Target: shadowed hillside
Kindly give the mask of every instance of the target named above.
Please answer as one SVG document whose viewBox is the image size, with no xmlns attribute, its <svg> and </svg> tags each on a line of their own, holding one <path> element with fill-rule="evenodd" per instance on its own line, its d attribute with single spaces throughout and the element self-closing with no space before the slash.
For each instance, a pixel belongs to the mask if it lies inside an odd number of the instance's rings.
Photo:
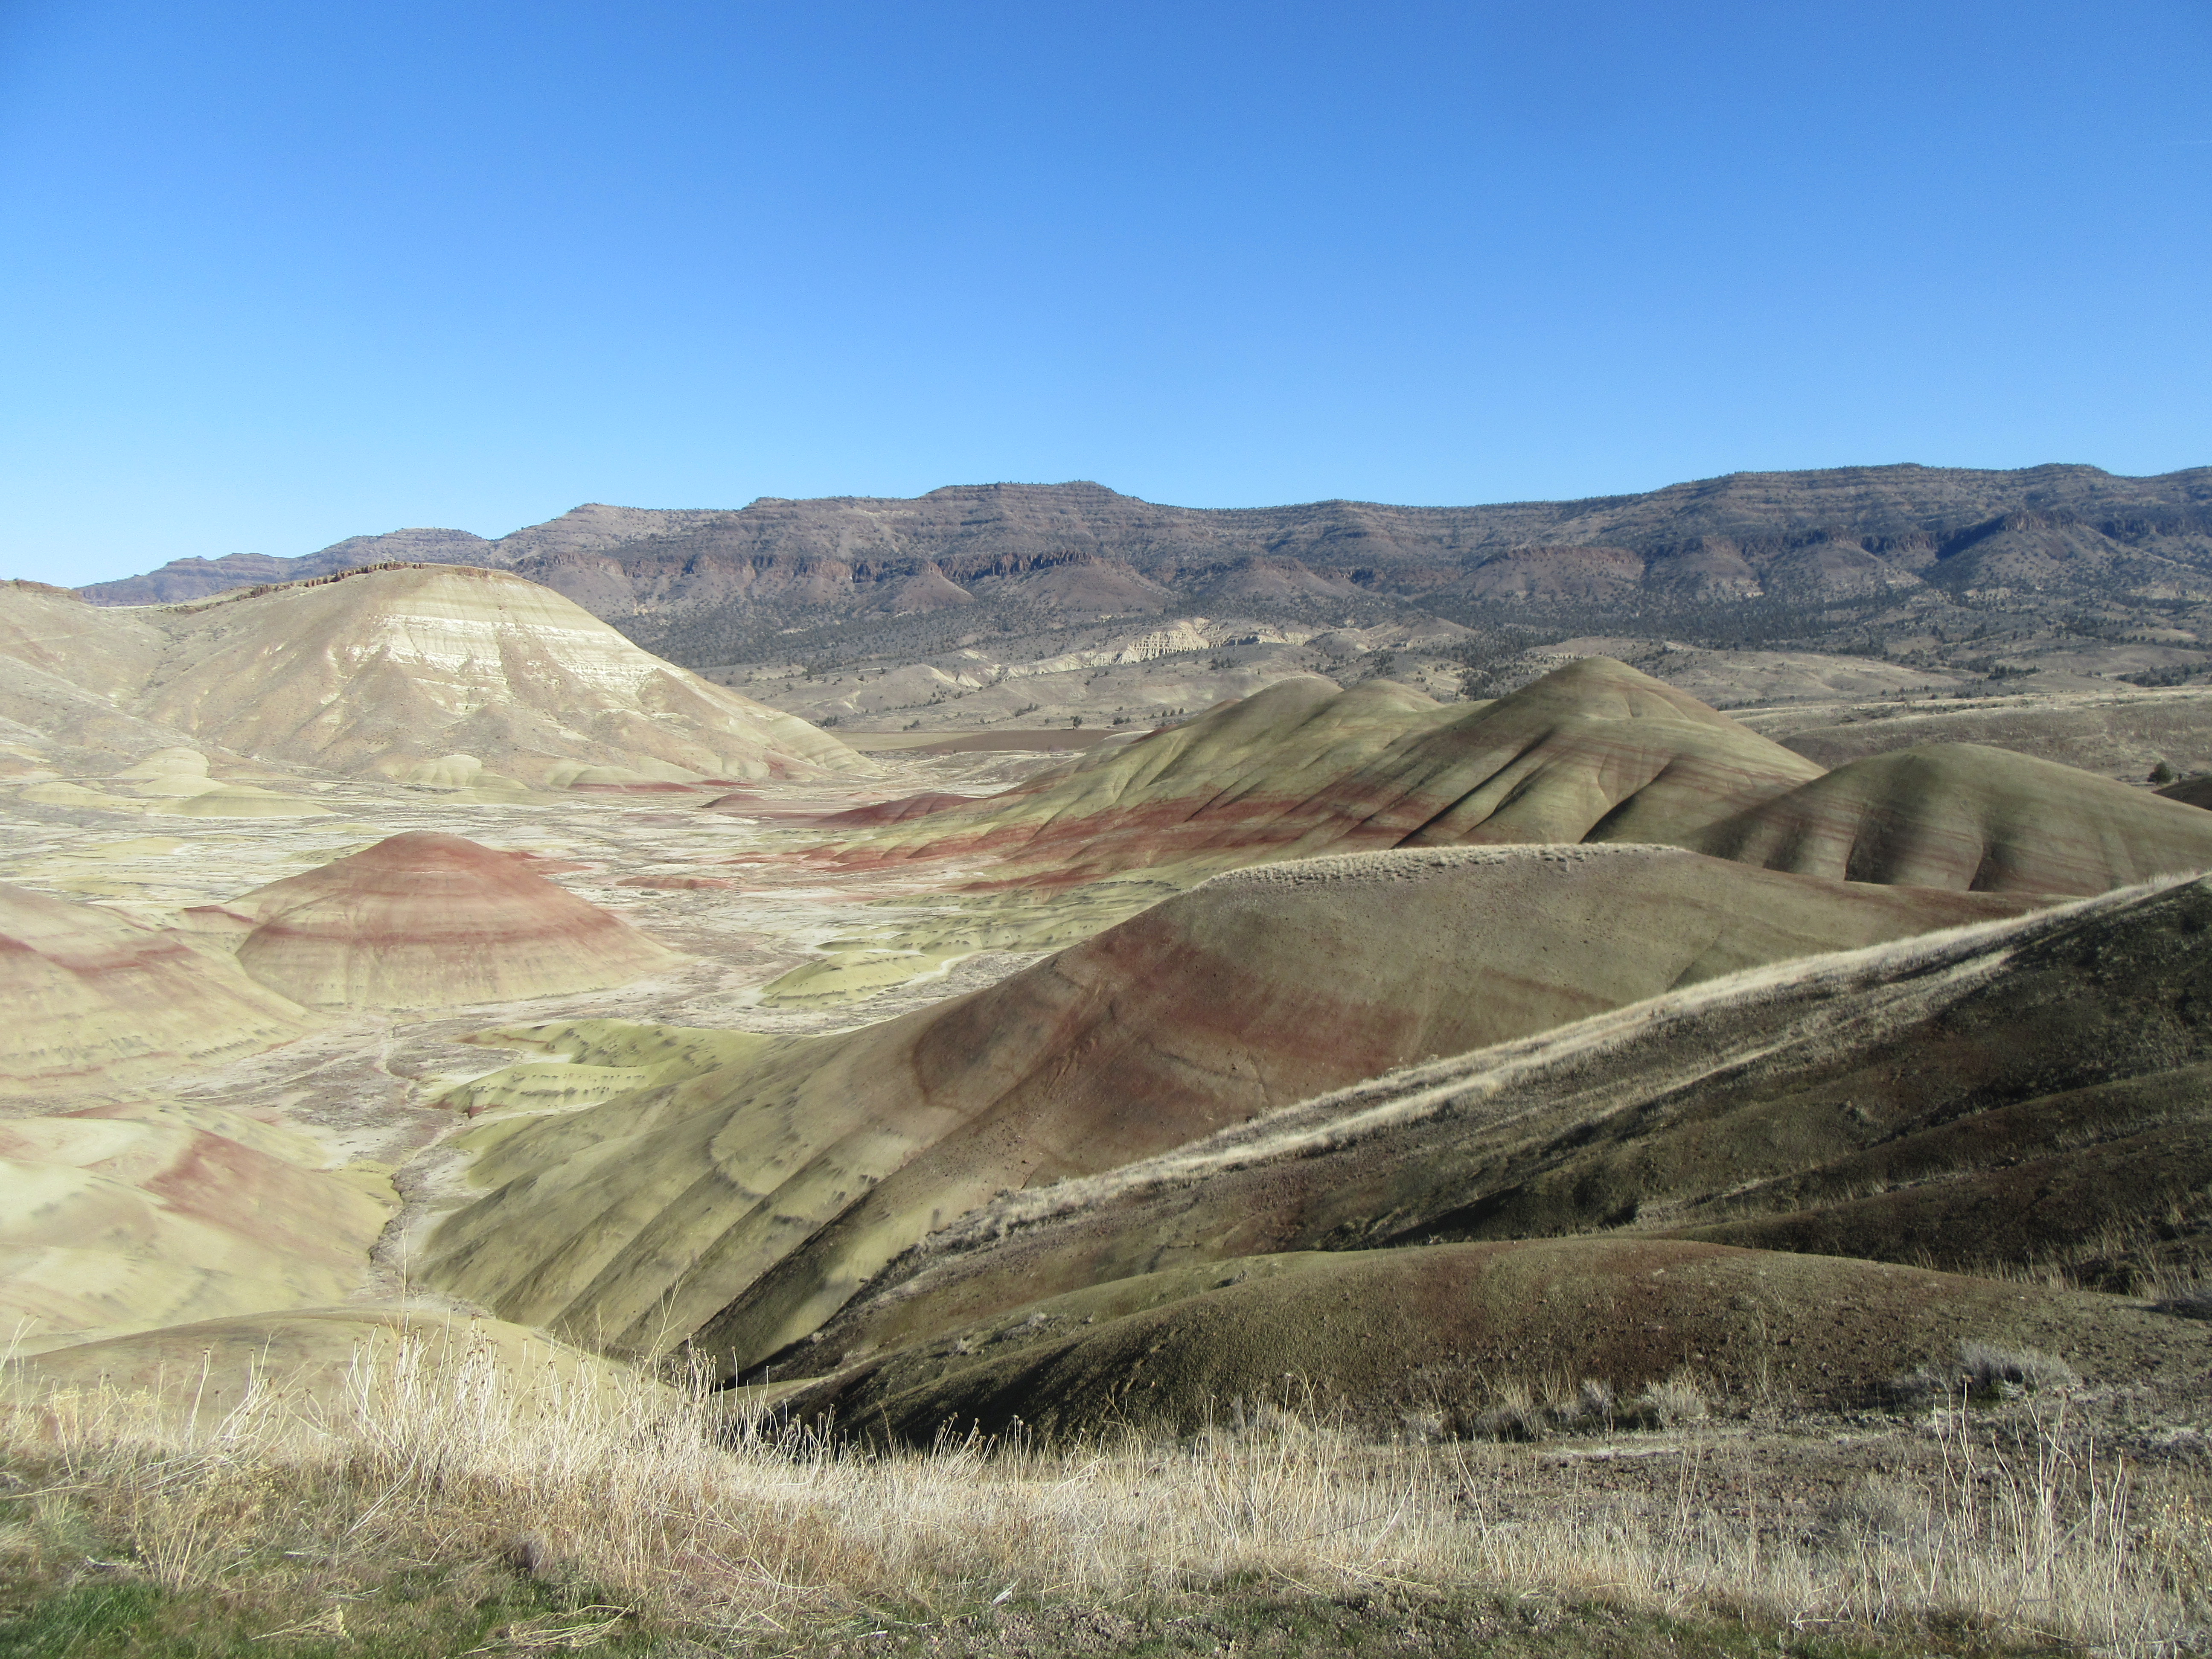
<svg viewBox="0 0 2212 1659">
<path fill-rule="evenodd" d="M 1279 1320 L 1280 1340 L 1235 1364 L 1342 1374 L 1424 1277 L 1495 1272 L 1496 1254 L 1436 1255 L 1455 1241 L 1573 1238 L 1543 1261 L 1578 1282 L 1547 1345 L 1609 1340 L 1581 1318 L 1669 1259 L 1665 1239 L 1961 1269 L 2062 1261 L 2119 1290 L 2212 1254 L 2212 1115 L 2203 1088 L 2212 992 L 2212 886 L 2195 882 L 2124 893 L 1954 934 L 1745 974 L 1313 1100 L 1092 1180 L 1003 1197 L 908 1255 L 822 1333 L 799 1362 L 815 1371 L 977 1328 L 1014 1328 L 1058 1295 L 1135 1309 L 1175 1301 L 1152 1324 L 1205 1323 L 1246 1271 L 1285 1252 L 1382 1251 L 1360 1295 L 1336 1298 L 1328 1346 L 1316 1348 L 1308 1316 Z M 967 1365 L 889 1364 L 882 1387 L 848 1377 L 830 1392 L 923 1433 L 952 1407 L 1040 1420 L 1060 1396 L 1024 1387 L 1105 1333 L 1074 1334 L 1049 1317 L 1028 1328 L 1054 1340 Z M 1808 1316 L 1787 1284 L 1796 1273 L 1819 1320 L 1871 1307 L 1864 1267 L 1783 1268 L 1751 1303 L 1705 1304 L 1696 1321 L 1652 1313 L 1662 1334 L 1648 1362 L 1661 1368 L 1733 1341 Z M 1799 1380 L 1870 1382 L 1893 1356 L 1879 1345 Z M 1171 1390 L 1146 1408 L 1184 1421 L 1200 1401 Z M 1183 1274 L 1175 1297 L 1143 1294 L 1146 1275 Z M 1932 1284 L 1912 1296 L 1935 1312 L 1954 1294 Z M 1333 1300 L 1325 1273 L 1294 1293 Z M 921 1391 L 903 1416 L 899 1377 Z M 2037 1297 L 2012 1286 L 2023 1318 Z"/>
<path fill-rule="evenodd" d="M 1420 1060 L 1527 1034 L 1745 967 L 2017 912 L 2036 901 L 1833 883 L 1765 872 L 1664 848 L 1618 848 L 1410 852 L 1267 867 L 1209 883 L 983 991 L 847 1035 L 796 1040 L 567 1115 L 490 1122 L 475 1135 L 474 1178 L 493 1189 L 440 1228 L 427 1280 L 513 1318 L 635 1353 L 657 1353 L 687 1338 L 748 1366 L 810 1333 L 893 1256 L 1000 1191 L 1096 1174 L 1175 1148 L 1315 1093 Z M 545 1038 L 586 1064 L 629 1064 L 621 1034 Z"/>
</svg>

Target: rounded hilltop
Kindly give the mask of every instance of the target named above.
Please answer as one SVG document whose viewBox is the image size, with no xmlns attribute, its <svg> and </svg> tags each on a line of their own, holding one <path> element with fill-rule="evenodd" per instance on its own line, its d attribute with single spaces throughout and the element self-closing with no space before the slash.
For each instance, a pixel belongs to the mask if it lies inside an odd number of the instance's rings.
<svg viewBox="0 0 2212 1659">
<path fill-rule="evenodd" d="M 308 1006 L 436 1006 L 504 1001 L 616 986 L 682 960 L 616 915 L 585 901 L 529 868 L 526 860 L 448 833 L 410 832 L 248 893 L 225 908 L 252 923 L 237 946 L 238 962 L 254 979 Z"/>
<path fill-rule="evenodd" d="M 163 750 L 204 750 L 226 771 L 245 762 L 368 780 L 510 793 L 565 788 L 580 780 L 612 784 L 807 778 L 872 771 L 872 763 L 815 727 L 654 657 L 559 592 L 503 572 L 455 564 L 365 569 L 162 607 L 100 608 L 47 592 L 0 586 L 0 715 L 21 726 L 51 773 L 104 778 Z"/>
</svg>

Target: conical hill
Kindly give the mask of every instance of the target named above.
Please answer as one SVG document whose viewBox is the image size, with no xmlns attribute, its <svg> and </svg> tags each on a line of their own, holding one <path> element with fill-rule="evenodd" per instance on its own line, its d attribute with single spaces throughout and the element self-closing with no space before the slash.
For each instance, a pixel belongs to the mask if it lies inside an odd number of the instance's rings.
<svg viewBox="0 0 2212 1659">
<path fill-rule="evenodd" d="M 514 858 L 457 836 L 416 832 L 391 837 L 361 852 L 256 890 L 226 906 L 254 924 L 238 945 L 238 962 L 254 979 L 307 1006 L 420 1007 L 504 1001 L 619 985 L 681 960 L 620 918 L 570 893 Z"/>
<path fill-rule="evenodd" d="M 2199 809 L 2061 764 L 1976 744 L 1945 744 L 1907 749 L 1853 761 L 1785 794 L 1759 804 L 1689 838 L 1701 851 L 1771 868 L 1856 881 L 2087 896 L 2160 876 L 2212 868 L 2212 819 Z"/>
</svg>

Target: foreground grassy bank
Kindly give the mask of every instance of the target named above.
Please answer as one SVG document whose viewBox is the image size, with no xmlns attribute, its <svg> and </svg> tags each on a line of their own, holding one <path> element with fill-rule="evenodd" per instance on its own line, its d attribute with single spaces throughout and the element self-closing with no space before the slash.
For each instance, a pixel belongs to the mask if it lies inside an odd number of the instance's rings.
<svg viewBox="0 0 2212 1659">
<path fill-rule="evenodd" d="M 1131 1440 L 1060 1449 L 945 1443 L 927 1453 L 869 1452 L 733 1421 L 713 1401 L 642 1382 L 611 1385 L 514 1369 L 487 1351 L 436 1364 L 408 1348 L 318 1398 L 271 1382 L 222 1417 L 193 1411 L 190 1388 L 161 1399 L 94 1388 L 40 1393 L 19 1380 L 0 1403 L 0 1656 L 630 1652 L 879 1653 L 1468 1651 L 1607 1655 L 2070 1648 L 2170 1652 L 2204 1642 L 2212 1519 L 2202 1480 L 2112 1457 L 2060 1400 L 1989 1413 L 1941 1409 L 1880 1439 L 1879 1459 L 1813 1476 L 1725 1421 L 1540 1445 L 1365 1445 L 1280 1409 L 1237 1410 L 1218 1431 L 1173 1444 Z"/>
</svg>

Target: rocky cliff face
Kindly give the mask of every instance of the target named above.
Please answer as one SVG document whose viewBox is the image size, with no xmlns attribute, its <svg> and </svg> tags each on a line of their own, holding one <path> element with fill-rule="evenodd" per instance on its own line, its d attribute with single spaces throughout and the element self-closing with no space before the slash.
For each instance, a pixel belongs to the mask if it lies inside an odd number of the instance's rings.
<svg viewBox="0 0 2212 1659">
<path fill-rule="evenodd" d="M 1089 483 L 955 486 L 915 498 L 762 499 L 740 510 L 649 510 L 592 505 L 490 542 L 449 530 L 356 538 L 300 560 L 179 561 L 149 575 L 83 590 L 96 603 L 145 603 L 394 558 L 504 568 L 556 590 L 659 653 L 690 665 L 753 660 L 778 633 L 847 630 L 959 610 L 968 628 L 1046 629 L 1073 621 L 1212 607 L 1323 613 L 1377 605 L 1475 622 L 1510 619 L 1627 633 L 1728 629 L 1840 649 L 1854 629 L 1933 620 L 1969 632 L 1978 616 L 2027 617 L 2043 624 L 2086 603 L 2115 607 L 2118 624 L 2150 627 L 2178 607 L 2212 603 L 2212 468 L 2135 479 L 2073 465 L 1986 471 L 1898 465 L 1728 476 L 1632 495 L 1465 507 L 1419 507 L 1337 501 L 1272 508 L 1207 510 L 1159 506 Z"/>
</svg>

